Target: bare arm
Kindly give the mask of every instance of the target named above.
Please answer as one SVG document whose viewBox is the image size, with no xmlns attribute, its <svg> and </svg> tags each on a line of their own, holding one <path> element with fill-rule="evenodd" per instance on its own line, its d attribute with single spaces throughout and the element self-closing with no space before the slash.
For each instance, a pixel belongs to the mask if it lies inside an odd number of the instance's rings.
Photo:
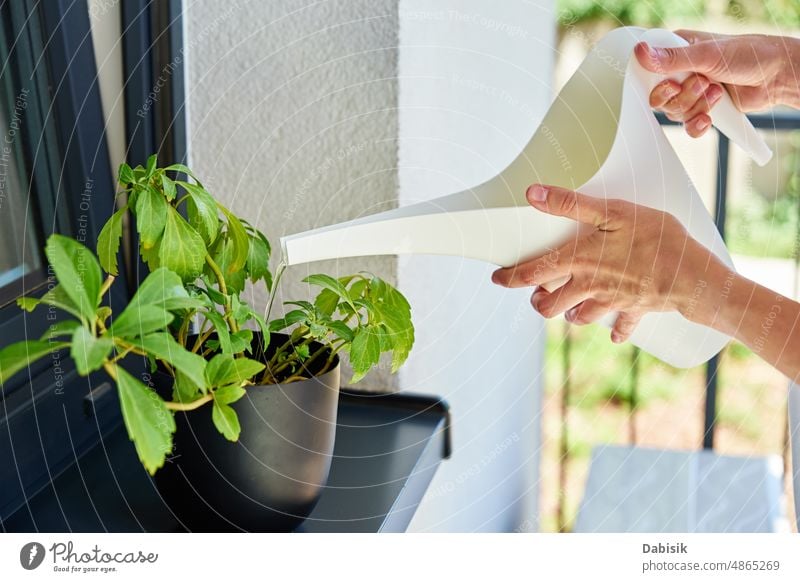
<svg viewBox="0 0 800 582">
<path fill-rule="evenodd" d="M 695 301 L 684 298 L 680 311 L 689 319 L 716 329 L 734 337 L 795 382 L 800 382 L 800 304 L 744 277 L 728 269 L 718 261 L 710 261 L 704 275 L 711 283 Z"/>
</svg>

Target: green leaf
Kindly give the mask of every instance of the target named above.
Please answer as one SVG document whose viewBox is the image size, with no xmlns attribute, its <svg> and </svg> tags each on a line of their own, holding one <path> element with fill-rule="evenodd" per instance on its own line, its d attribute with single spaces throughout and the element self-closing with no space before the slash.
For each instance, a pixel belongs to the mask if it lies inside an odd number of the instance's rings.
<svg viewBox="0 0 800 582">
<path fill-rule="evenodd" d="M 189 196 L 187 203 L 187 214 L 190 224 L 197 229 L 204 239 L 207 244 L 211 244 L 216 238 L 220 228 L 220 220 L 217 213 L 217 204 L 213 197 L 201 186 L 182 181 L 176 183 L 183 187 Z"/>
<path fill-rule="evenodd" d="M 93 335 L 87 328 L 81 326 L 75 330 L 72 339 L 71 356 L 75 363 L 77 371 L 81 376 L 85 376 L 92 372 L 97 370 L 102 367 L 104 360 L 110 352 L 113 346 L 113 342 L 110 338 L 104 337 L 99 338 Z"/>
<path fill-rule="evenodd" d="M 183 374 L 180 372 L 176 372 L 176 373 L 173 385 L 173 392 L 172 397 L 173 401 L 187 403 L 192 402 L 198 398 L 203 391 L 195 384 Z"/>
<path fill-rule="evenodd" d="M 249 329 L 243 329 L 239 331 L 231 334 L 231 341 L 232 351 L 235 355 L 246 351 L 251 353 L 252 347 L 253 332 Z"/>
<path fill-rule="evenodd" d="M 33 297 L 22 296 L 24 297 L 18 297 L 16 301 L 17 305 L 22 309 L 28 312 L 33 312 L 38 305 L 42 303 L 40 299 Z"/>
<path fill-rule="evenodd" d="M 333 314 L 340 301 L 340 298 L 338 294 L 328 289 L 323 289 L 317 296 L 314 303 L 318 310 L 325 315 L 330 316 Z"/>
<path fill-rule="evenodd" d="M 164 194 L 167 200 L 171 201 L 175 199 L 177 194 L 177 190 L 175 182 L 168 177 L 163 172 L 161 175 L 161 182 Z"/>
<path fill-rule="evenodd" d="M 70 298 L 83 318 L 90 322 L 94 317 L 96 309 L 100 302 L 99 292 L 102 284 L 100 267 L 95 257 L 88 248 L 71 238 L 61 235 L 54 234 L 49 237 L 45 250 L 48 259 L 55 273 L 63 292 Z"/>
<path fill-rule="evenodd" d="M 224 404 L 230 404 L 242 398 L 246 394 L 246 390 L 237 384 L 232 384 L 225 386 L 223 386 L 214 391 L 214 399 Z"/>
<path fill-rule="evenodd" d="M 139 303 L 131 303 L 114 321 L 107 333 L 111 336 L 124 338 L 144 335 L 167 328 L 174 319 L 173 315 L 161 307 L 153 305 L 143 305 Z"/>
<path fill-rule="evenodd" d="M 225 280 L 228 293 L 238 294 L 244 290 L 246 279 L 246 273 L 244 269 L 235 270 L 231 270 L 230 267 L 235 260 L 235 246 L 233 241 L 226 236 L 222 236 L 213 247 L 212 257 L 217 264 Z M 209 279 L 216 281 L 216 276 L 211 269 L 210 265 L 206 265 L 204 272 Z"/>
<path fill-rule="evenodd" d="M 227 220 L 227 234 L 233 244 L 232 255 L 231 259 L 227 267 L 227 273 L 235 273 L 244 269 L 249 253 L 249 238 L 245 229 L 240 220 L 226 208 L 218 203 L 217 205 L 219 209 L 225 216 Z"/>
<path fill-rule="evenodd" d="M 269 287 L 271 287 L 271 274 L 269 270 L 270 249 L 267 240 L 259 233 L 260 236 L 250 236 L 249 252 L 246 267 L 250 280 L 254 283 L 263 278 Z"/>
<path fill-rule="evenodd" d="M 127 205 L 113 214 L 103 227 L 99 235 L 97 244 L 98 258 L 103 269 L 108 273 L 112 275 L 118 275 L 118 263 L 117 259 L 122 233 L 122 225 L 123 217 L 127 209 Z"/>
<path fill-rule="evenodd" d="M 157 154 L 152 154 L 148 159 L 146 163 L 146 175 L 148 178 L 152 176 L 156 169 L 157 163 Z"/>
<path fill-rule="evenodd" d="M 219 312 L 214 309 L 212 309 L 203 313 L 203 314 L 213 326 L 217 333 L 217 338 L 221 349 L 224 354 L 233 354 L 233 349 L 230 336 L 230 331 L 227 323 Z"/>
<path fill-rule="evenodd" d="M 173 207 L 168 207 L 166 224 L 158 253 L 159 264 L 175 272 L 185 281 L 190 281 L 196 278 L 201 272 L 206 253 L 206 247 L 202 238 Z"/>
<path fill-rule="evenodd" d="M 179 276 L 175 273 L 166 268 L 159 268 L 150 273 L 142 283 L 131 301 L 131 305 L 135 304 L 145 306 L 156 306 L 171 311 L 189 309 L 199 309 L 205 306 L 205 302 L 190 296 Z"/>
<path fill-rule="evenodd" d="M 145 168 L 140 165 L 135 167 L 132 171 L 134 178 L 134 182 L 138 183 L 143 181 L 146 177 L 146 172 Z"/>
<path fill-rule="evenodd" d="M 315 312 L 314 305 L 307 301 L 298 300 L 300 301 L 285 301 L 283 305 L 293 305 L 299 307 L 304 311 L 311 316 L 313 316 Z"/>
<path fill-rule="evenodd" d="M 348 342 L 352 342 L 355 336 L 355 334 L 351 328 L 347 326 L 344 322 L 340 321 L 332 321 L 327 323 L 328 328 L 334 332 L 338 337 L 347 341 Z"/>
<path fill-rule="evenodd" d="M 209 361 L 206 373 L 207 378 L 210 386 L 220 386 L 232 384 L 240 385 L 265 369 L 265 364 L 248 358 L 235 358 L 229 354 L 218 354 Z"/>
<path fill-rule="evenodd" d="M 349 292 L 351 297 L 355 299 L 362 297 L 364 293 L 368 288 L 369 281 L 363 279 L 359 279 L 350 286 Z"/>
<path fill-rule="evenodd" d="M 129 342 L 135 346 L 170 364 L 174 368 L 182 373 L 197 386 L 204 390 L 208 387 L 206 381 L 205 374 L 206 360 L 200 356 L 187 350 L 180 344 L 167 332 L 157 332 L 138 338 L 130 339 Z"/>
<path fill-rule="evenodd" d="M 382 350 L 387 350 L 385 343 L 389 343 L 392 350 L 392 372 L 396 372 L 406 360 L 414 344 L 414 331 L 410 306 L 404 296 L 395 288 L 381 279 L 373 277 L 370 282 L 369 296 L 374 300 L 363 300 L 373 314 L 373 318 L 383 326 L 384 331 Z"/>
<path fill-rule="evenodd" d="M 31 297 L 21 297 L 16 300 L 19 307 L 31 313 L 38 305 L 43 304 L 52 306 L 67 312 L 79 318 L 83 317 L 81 313 L 64 291 L 62 287 L 59 285 L 54 287 L 47 292 L 39 299 Z"/>
<path fill-rule="evenodd" d="M 105 323 L 108 318 L 112 315 L 112 310 L 110 306 L 101 305 L 96 311 L 96 315 L 99 321 Z"/>
<path fill-rule="evenodd" d="M 238 440 L 241 430 L 237 414 L 233 408 L 226 404 L 220 403 L 215 399 L 212 410 L 212 419 L 219 432 L 227 439 L 234 442 Z"/>
<path fill-rule="evenodd" d="M 118 177 L 118 181 L 122 186 L 127 186 L 134 181 L 134 175 L 132 170 L 130 166 L 126 163 L 122 163 L 119 168 Z"/>
<path fill-rule="evenodd" d="M 17 373 L 43 357 L 54 352 L 59 349 L 69 346 L 69 342 L 56 342 L 36 340 L 29 340 L 11 344 L 0 350 L 0 388 L 2 388 L 9 379 Z"/>
<path fill-rule="evenodd" d="M 170 207 L 160 192 L 149 186 L 139 194 L 136 203 L 136 227 L 141 239 L 141 244 L 144 249 L 151 249 L 159 240 L 164 232 Z"/>
<path fill-rule="evenodd" d="M 76 320 L 63 320 L 50 325 L 47 330 L 40 339 L 43 341 L 51 340 L 58 337 L 72 336 L 76 328 L 81 326 L 80 322 Z"/>
<path fill-rule="evenodd" d="M 142 335 L 166 328 L 174 319 L 170 311 L 178 311 L 199 309 L 204 307 L 204 302 L 194 298 L 190 297 L 178 275 L 166 268 L 158 268 L 147 276 L 126 308 L 114 321 L 109 333 L 119 337 L 131 337 Z"/>
<path fill-rule="evenodd" d="M 377 364 L 380 358 L 380 340 L 378 334 L 372 329 L 368 327 L 358 328 L 350 348 L 350 360 L 354 374 L 351 382 L 355 383 L 364 377 L 375 364 Z"/>
<path fill-rule="evenodd" d="M 161 242 L 160 239 L 152 248 L 148 249 L 144 248 L 140 241 L 139 249 L 140 255 L 151 271 L 157 270 L 161 266 L 159 256 L 160 252 Z"/>
<path fill-rule="evenodd" d="M 269 328 L 271 332 L 279 332 L 297 323 L 307 321 L 307 314 L 300 310 L 293 310 L 289 312 L 282 318 L 274 320 L 269 323 Z"/>
<path fill-rule="evenodd" d="M 197 178 L 192 172 L 190 168 L 183 164 L 177 163 L 166 167 L 164 170 L 168 171 L 172 171 L 185 174 L 192 178 L 196 181 L 198 185 L 202 186 L 201 182 Z"/>
<path fill-rule="evenodd" d="M 355 312 L 356 309 L 351 297 L 346 288 L 340 281 L 330 276 L 323 274 L 313 274 L 302 280 L 305 282 L 330 290 L 352 307 Z"/>
<path fill-rule="evenodd" d="M 152 390 L 131 375 L 121 367 L 116 367 L 116 379 L 123 418 L 130 440 L 133 441 L 140 460 L 148 472 L 152 475 L 163 465 L 167 454 L 172 451 L 172 435 L 176 429 L 174 418 L 162 399 Z"/>
</svg>

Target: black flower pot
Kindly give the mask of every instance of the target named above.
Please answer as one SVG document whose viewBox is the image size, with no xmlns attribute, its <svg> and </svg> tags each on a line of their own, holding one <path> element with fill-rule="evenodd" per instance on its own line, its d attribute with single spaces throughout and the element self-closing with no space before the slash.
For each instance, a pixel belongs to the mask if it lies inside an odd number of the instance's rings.
<svg viewBox="0 0 800 582">
<path fill-rule="evenodd" d="M 312 511 L 328 478 L 334 443 L 340 380 L 339 360 L 330 370 L 318 376 L 284 385 L 278 384 L 250 386 L 243 398 L 232 404 L 240 420 L 241 432 L 238 442 L 230 442 L 219 433 L 213 424 L 210 404 L 189 412 L 178 412 L 175 416 L 177 426 L 172 456 L 156 474 L 155 483 L 165 502 L 184 527 L 191 531 L 236 531 L 281 532 L 294 530 Z M 271 343 L 272 348 L 288 340 L 288 336 L 273 333 Z M 257 335 L 253 343 L 261 343 Z"/>
</svg>

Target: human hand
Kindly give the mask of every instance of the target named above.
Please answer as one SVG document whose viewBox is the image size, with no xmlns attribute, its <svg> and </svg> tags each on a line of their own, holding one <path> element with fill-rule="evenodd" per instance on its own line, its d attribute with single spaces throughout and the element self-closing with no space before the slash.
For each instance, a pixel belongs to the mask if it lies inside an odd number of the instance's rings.
<svg viewBox="0 0 800 582">
<path fill-rule="evenodd" d="M 710 111 L 721 99 L 725 87 L 737 108 L 744 112 L 764 109 L 779 104 L 797 106 L 800 102 L 797 77 L 793 68 L 793 61 L 800 74 L 800 50 L 796 39 L 763 35 L 721 35 L 688 30 L 679 30 L 675 33 L 690 42 L 690 46 L 679 48 L 666 48 L 652 47 L 643 42 L 636 45 L 634 52 L 640 64 L 649 71 L 667 75 L 680 72 L 692 73 L 681 83 L 668 79 L 658 84 L 650 94 L 650 106 L 664 112 L 670 120 L 683 122 L 688 135 L 695 137 L 703 135 L 711 125 Z"/>
<path fill-rule="evenodd" d="M 691 237 L 680 222 L 671 214 L 621 200 L 600 199 L 558 187 L 533 184 L 527 191 L 528 202 L 536 209 L 557 216 L 567 217 L 587 225 L 586 231 L 554 251 L 512 267 L 498 269 L 491 277 L 494 283 L 508 287 L 537 286 L 531 298 L 532 306 L 544 317 L 550 318 L 564 312 L 567 320 L 574 324 L 587 324 L 598 320 L 610 312 L 620 312 L 611 333 L 612 342 L 621 343 L 628 339 L 644 313 L 655 311 L 678 311 L 687 316 L 687 312 L 696 308 L 692 298 L 710 265 L 722 264 L 715 255 Z M 549 293 L 542 285 L 565 277 L 570 277 L 568 283 Z"/>
</svg>

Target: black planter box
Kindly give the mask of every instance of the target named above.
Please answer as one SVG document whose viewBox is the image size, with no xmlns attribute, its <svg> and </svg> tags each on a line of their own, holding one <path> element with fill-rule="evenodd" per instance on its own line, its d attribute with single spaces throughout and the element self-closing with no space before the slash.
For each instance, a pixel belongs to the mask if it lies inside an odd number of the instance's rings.
<svg viewBox="0 0 800 582">
<path fill-rule="evenodd" d="M 335 445 L 329 479 L 313 512 L 297 531 L 304 532 L 404 532 L 441 461 L 450 454 L 449 414 L 446 403 L 434 397 L 408 394 L 383 394 L 342 390 L 340 394 Z M 102 437 L 97 444 L 0 524 L 5 532 L 168 532 L 185 531 L 164 504 L 152 480 L 142 468 L 123 426 L 119 425 Z"/>
</svg>

